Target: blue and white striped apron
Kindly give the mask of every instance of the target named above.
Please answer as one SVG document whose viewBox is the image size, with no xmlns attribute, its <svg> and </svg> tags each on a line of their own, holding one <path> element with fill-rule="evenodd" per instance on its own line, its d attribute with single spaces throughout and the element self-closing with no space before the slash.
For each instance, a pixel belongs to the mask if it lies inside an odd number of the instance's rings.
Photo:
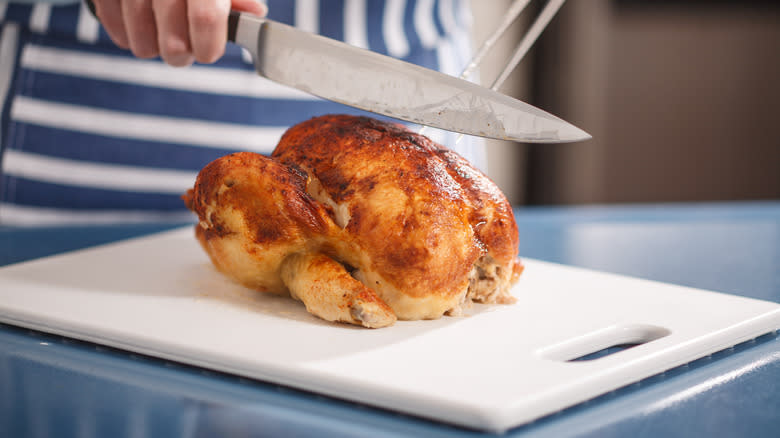
<svg viewBox="0 0 780 438">
<path fill-rule="evenodd" d="M 0 101 L 3 105 L 0 133 L 0 225 L 136 222 L 191 219 L 179 196 L 191 186 L 199 169 L 215 158 L 241 149 L 270 154 L 285 129 L 310 117 L 330 113 L 361 113 L 351 108 L 319 99 L 258 77 L 240 47 L 230 44 L 223 59 L 213 65 L 196 65 L 179 70 L 156 60 L 141 60 L 114 46 L 106 33 L 82 3 L 60 5 L 44 2 L 29 4 L 0 2 Z M 269 18 L 451 74 L 458 74 L 468 60 L 469 46 L 467 0 L 269 0 Z M 455 145 L 454 136 L 433 130 L 425 132 L 483 167 L 480 143 L 473 138 Z"/>
</svg>

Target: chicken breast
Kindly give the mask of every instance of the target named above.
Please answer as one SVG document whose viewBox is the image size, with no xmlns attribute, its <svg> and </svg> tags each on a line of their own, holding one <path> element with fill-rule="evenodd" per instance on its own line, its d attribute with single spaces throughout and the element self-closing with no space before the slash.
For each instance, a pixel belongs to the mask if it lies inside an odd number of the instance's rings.
<svg viewBox="0 0 780 438">
<path fill-rule="evenodd" d="M 259 291 L 290 294 L 304 303 L 310 312 L 325 319 L 375 327 L 388 326 L 398 320 L 436 319 L 445 314 L 458 314 L 464 302 L 503 303 L 515 302 L 508 290 L 523 270 L 517 257 L 518 233 L 511 206 L 496 185 L 456 153 L 400 126 L 366 117 L 331 115 L 310 119 L 287 130 L 271 157 L 250 153 L 238 153 L 215 160 L 201 171 L 194 187 L 183 198 L 200 219 L 195 233 L 217 269 L 241 283 Z"/>
</svg>

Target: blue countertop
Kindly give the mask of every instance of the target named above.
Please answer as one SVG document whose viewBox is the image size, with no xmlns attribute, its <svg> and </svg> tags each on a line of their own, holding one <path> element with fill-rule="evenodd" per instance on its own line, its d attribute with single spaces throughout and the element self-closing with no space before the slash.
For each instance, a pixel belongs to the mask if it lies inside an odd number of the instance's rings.
<svg viewBox="0 0 780 438">
<path fill-rule="evenodd" d="M 355 436 L 482 436 L 486 434 L 269 384 L 151 358 L 83 342 L 0 324 L 0 436 Z M 517 210 L 521 256 L 772 301 L 780 303 L 780 201 L 724 203 L 525 208 Z M 778 436 L 780 429 L 780 338 L 776 331 L 507 432 L 509 436 L 527 437 L 596 436 Z M 0 228 L 0 266 L 178 227 L 182 223 L 38 228 Z"/>
</svg>

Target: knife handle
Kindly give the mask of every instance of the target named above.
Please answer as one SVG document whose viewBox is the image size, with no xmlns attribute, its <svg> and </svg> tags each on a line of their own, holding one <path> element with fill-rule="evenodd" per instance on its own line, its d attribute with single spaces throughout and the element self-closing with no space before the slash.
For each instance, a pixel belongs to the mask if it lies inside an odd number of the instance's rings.
<svg viewBox="0 0 780 438">
<path fill-rule="evenodd" d="M 91 0 L 86 0 L 84 1 L 89 11 L 96 20 L 97 18 L 96 9 L 93 1 Z"/>
<path fill-rule="evenodd" d="M 227 37 L 228 41 L 236 43 L 236 35 L 240 14 L 240 12 L 235 11 L 231 10 L 229 14 L 228 20 Z"/>
<path fill-rule="evenodd" d="M 227 40 L 241 46 L 249 52 L 253 59 L 257 59 L 259 47 L 259 40 L 262 29 L 266 23 L 270 22 L 270 20 L 247 13 L 230 10 L 228 18 Z"/>
</svg>

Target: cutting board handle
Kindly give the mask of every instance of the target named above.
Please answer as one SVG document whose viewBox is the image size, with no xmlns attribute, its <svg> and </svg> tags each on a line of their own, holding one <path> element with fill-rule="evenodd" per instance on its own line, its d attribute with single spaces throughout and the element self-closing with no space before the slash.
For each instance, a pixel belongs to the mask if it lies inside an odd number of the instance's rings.
<svg viewBox="0 0 780 438">
<path fill-rule="evenodd" d="M 537 351 L 538 355 L 546 359 L 567 362 L 576 361 L 614 347 L 624 346 L 620 349 L 614 349 L 617 351 L 651 342 L 669 335 L 671 331 L 662 327 L 646 324 L 620 324 L 611 326 L 551 345 Z"/>
</svg>

